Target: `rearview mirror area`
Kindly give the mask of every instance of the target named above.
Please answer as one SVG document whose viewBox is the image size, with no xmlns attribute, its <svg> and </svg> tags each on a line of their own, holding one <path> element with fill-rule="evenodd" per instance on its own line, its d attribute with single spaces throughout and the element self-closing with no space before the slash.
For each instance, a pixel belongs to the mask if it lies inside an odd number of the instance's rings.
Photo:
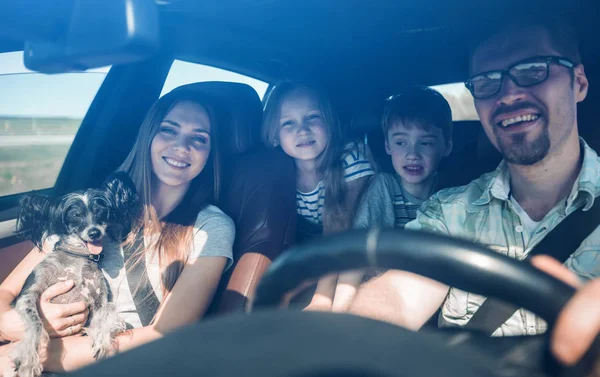
<svg viewBox="0 0 600 377">
<path fill-rule="evenodd" d="M 46 73 L 59 73 L 85 70 L 99 67 L 129 63 L 149 58 L 158 51 L 160 44 L 160 37 L 157 5 L 154 0 L 117 0 L 113 1 L 81 0 L 71 0 L 70 15 L 53 14 L 57 21 L 52 33 L 36 34 L 29 33 L 35 37 L 25 40 L 24 53 L 24 63 L 28 69 Z"/>
</svg>

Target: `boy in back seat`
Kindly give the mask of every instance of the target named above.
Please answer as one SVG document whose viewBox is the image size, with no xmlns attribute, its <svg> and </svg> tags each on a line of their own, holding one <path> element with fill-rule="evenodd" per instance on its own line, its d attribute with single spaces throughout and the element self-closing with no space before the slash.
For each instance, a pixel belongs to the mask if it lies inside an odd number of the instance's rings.
<svg viewBox="0 0 600 377">
<path fill-rule="evenodd" d="M 396 174 L 381 173 L 375 176 L 358 206 L 354 220 L 354 228 L 370 228 L 376 226 L 382 228 L 401 228 L 416 217 L 416 209 L 437 190 L 437 171 L 440 161 L 452 152 L 452 116 L 450 106 L 441 94 L 432 89 L 418 87 L 389 100 L 383 114 L 382 124 L 385 140 L 385 150 L 390 157 Z"/>
<path fill-rule="evenodd" d="M 385 150 L 391 157 L 395 174 L 380 173 L 376 175 L 363 195 L 355 214 L 353 227 L 358 229 L 375 227 L 384 228 L 404 228 L 405 224 L 416 218 L 416 212 L 420 205 L 436 191 L 437 183 L 437 171 L 440 161 L 452 152 L 452 116 L 449 104 L 439 92 L 425 87 L 417 87 L 390 99 L 386 105 L 383 116 L 382 123 L 385 140 Z M 365 276 L 364 271 L 352 271 L 340 274 L 335 292 L 333 311 L 342 312 L 347 311 L 356 294 L 358 286 Z M 367 277 L 372 277 L 371 272 L 367 272 Z"/>
</svg>

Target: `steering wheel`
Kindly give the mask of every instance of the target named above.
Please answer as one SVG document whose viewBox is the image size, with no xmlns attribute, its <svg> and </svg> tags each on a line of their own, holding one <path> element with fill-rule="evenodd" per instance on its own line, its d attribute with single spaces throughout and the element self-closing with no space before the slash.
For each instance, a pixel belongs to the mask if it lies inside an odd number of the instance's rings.
<svg viewBox="0 0 600 377">
<path fill-rule="evenodd" d="M 519 346 L 533 354 L 541 365 L 533 369 L 516 363 L 499 367 L 499 343 L 515 345 L 514 339 L 477 337 L 471 342 L 450 343 L 443 332 L 412 332 L 390 324 L 344 314 L 300 312 L 291 310 L 275 310 L 285 294 L 307 279 L 317 278 L 331 272 L 370 267 L 397 269 L 413 272 L 466 291 L 501 299 L 525 308 L 541 316 L 551 329 L 564 305 L 574 293 L 574 288 L 526 264 L 471 243 L 429 233 L 393 230 L 366 232 L 353 232 L 327 237 L 307 245 L 290 249 L 274 262 L 261 280 L 250 315 L 236 315 L 207 320 L 174 332 L 161 339 L 82 370 L 74 375 L 89 376 L 171 375 L 250 376 L 272 377 L 347 376 L 351 377 L 374 376 L 382 377 L 417 376 L 546 376 L 550 375 L 585 376 L 597 351 L 598 339 L 586 357 L 573 368 L 562 368 L 550 358 L 542 357 L 548 344 L 547 336 L 520 338 Z"/>
</svg>

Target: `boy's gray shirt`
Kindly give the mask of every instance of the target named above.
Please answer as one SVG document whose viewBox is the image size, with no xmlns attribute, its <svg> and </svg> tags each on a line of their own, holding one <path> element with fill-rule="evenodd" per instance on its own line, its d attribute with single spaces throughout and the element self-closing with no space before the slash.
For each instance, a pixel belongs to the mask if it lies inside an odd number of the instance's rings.
<svg viewBox="0 0 600 377">
<path fill-rule="evenodd" d="M 373 227 L 384 228 L 404 228 L 405 224 L 416 218 L 416 212 L 423 202 L 411 195 L 403 189 L 398 176 L 385 173 L 378 173 L 371 181 L 369 186 L 363 195 L 357 209 L 354 219 L 353 227 L 356 229 L 364 229 Z"/>
</svg>

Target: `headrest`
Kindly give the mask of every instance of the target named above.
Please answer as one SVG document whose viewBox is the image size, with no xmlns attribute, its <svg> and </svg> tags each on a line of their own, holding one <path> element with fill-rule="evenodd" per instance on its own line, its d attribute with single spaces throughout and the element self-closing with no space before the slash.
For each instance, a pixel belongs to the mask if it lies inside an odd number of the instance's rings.
<svg viewBox="0 0 600 377">
<path fill-rule="evenodd" d="M 262 103 L 256 91 L 249 85 L 240 83 L 224 82 L 215 82 L 203 82 L 184 85 L 176 88 L 172 91 L 193 91 L 206 96 L 215 110 L 221 138 L 221 147 L 223 152 L 227 154 L 243 154 L 258 143 L 260 139 L 260 130 L 262 119 Z"/>
<path fill-rule="evenodd" d="M 364 133 L 373 131 L 381 128 L 381 123 L 383 111 L 383 104 L 377 104 L 370 107 L 361 109 L 353 114 L 352 115 L 350 123 L 350 128 L 352 132 L 357 133 Z"/>
</svg>

